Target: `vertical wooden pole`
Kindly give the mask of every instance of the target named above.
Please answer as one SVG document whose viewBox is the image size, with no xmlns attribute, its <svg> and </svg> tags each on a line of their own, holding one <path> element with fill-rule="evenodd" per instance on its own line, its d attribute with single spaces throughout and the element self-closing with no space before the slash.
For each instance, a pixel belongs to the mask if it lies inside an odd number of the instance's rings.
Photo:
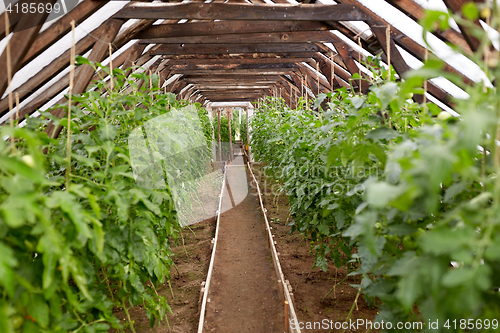
<svg viewBox="0 0 500 333">
<path fill-rule="evenodd" d="M 67 151 L 66 180 L 66 191 L 69 191 L 69 181 L 71 169 L 71 118 L 72 96 L 74 87 L 75 65 L 75 46 L 76 42 L 75 37 L 75 21 L 73 20 L 71 21 L 72 33 L 72 44 L 70 54 L 70 73 L 69 80 L 68 103 L 68 113 L 67 136 Z"/>
<path fill-rule="evenodd" d="M 112 92 L 114 89 L 113 73 L 112 56 L 112 45 L 113 44 L 109 43 L 109 59 L 110 59 L 109 63 L 110 81 L 110 86 Z"/>
<path fill-rule="evenodd" d="M 218 143 L 219 155 L 219 160 L 222 161 L 222 157 L 221 136 L 221 109 L 219 108 L 217 108 L 218 118 L 218 137 L 219 145 Z"/>
<path fill-rule="evenodd" d="M 390 25 L 388 25 L 386 29 L 386 44 L 387 54 L 388 70 L 388 74 L 387 81 L 390 81 L 391 79 L 391 52 L 390 45 L 391 47 L 390 40 L 391 36 L 390 35 Z"/>
<path fill-rule="evenodd" d="M 247 150 L 248 152 L 249 140 L 249 119 L 248 108 L 249 107 L 245 108 L 246 118 L 246 123 L 247 139 Z"/>
<path fill-rule="evenodd" d="M 225 110 L 227 111 L 228 123 L 229 135 L 230 155 L 229 160 L 232 161 L 233 157 L 232 137 L 231 126 L 232 112 L 232 108 L 230 107 Z"/>
</svg>

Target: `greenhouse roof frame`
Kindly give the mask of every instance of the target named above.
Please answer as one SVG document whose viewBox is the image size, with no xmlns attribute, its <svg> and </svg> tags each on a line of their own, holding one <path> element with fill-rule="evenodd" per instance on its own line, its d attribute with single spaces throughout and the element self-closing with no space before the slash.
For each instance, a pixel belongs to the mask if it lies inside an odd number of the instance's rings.
<svg viewBox="0 0 500 333">
<path fill-rule="evenodd" d="M 5 35 L 5 10 L 0 16 L 0 39 L 9 38 L 12 60 L 11 67 L 13 78 L 11 88 L 21 99 L 20 115 L 21 119 L 50 104 L 63 101 L 60 96 L 68 87 L 69 48 L 56 55 L 49 54 L 52 47 L 69 34 L 71 20 L 75 20 L 77 27 L 94 20 L 106 10 L 106 18 L 76 42 L 76 53 L 80 55 L 88 54 L 89 61 L 109 62 L 108 45 L 113 44 L 113 67 L 146 66 L 146 71 L 159 74 L 161 87 L 169 92 L 180 93 L 190 101 L 199 101 L 205 105 L 211 102 L 251 101 L 267 95 L 280 95 L 293 108 L 296 104 L 296 97 L 305 90 L 311 96 L 340 87 L 352 87 L 366 93 L 369 88 L 369 80 L 352 80 L 355 73 L 368 78 L 362 63 L 367 54 L 380 54 L 386 63 L 389 44 L 391 63 L 400 78 L 411 69 L 404 51 L 422 62 L 426 55 L 426 48 L 391 24 L 383 17 L 366 7 L 362 0 L 338 0 L 329 4 L 291 3 L 287 0 L 276 0 L 272 5 L 261 0 L 247 1 L 238 0 L 203 2 L 129 2 L 121 5 L 114 1 L 83 0 L 74 8 L 41 31 L 47 17 L 41 14 L 9 15 L 11 35 Z M 451 30 L 434 34 L 440 40 L 450 42 L 462 49 L 465 54 L 470 54 L 480 46 L 465 26 L 458 26 L 458 30 Z M 379 0 L 406 14 L 409 20 L 418 20 L 424 16 L 424 8 L 414 0 Z M 89 65 L 82 65 L 76 69 L 74 94 L 84 92 L 92 80 L 100 78 Z M 428 82 L 428 95 L 443 106 L 453 107 L 452 94 L 434 80 Z M 9 105 L 7 95 L 7 74 L 0 77 L 0 123 L 9 118 Z M 15 74 L 52 55 L 50 63 L 26 77 Z M 443 70 L 460 76 L 466 84 L 472 84 L 473 80 L 448 62 Z M 454 13 L 459 12 L 466 0 L 444 0 L 446 6 Z M 7 50 L 3 49 L 0 59 L 0 68 L 7 68 Z M 423 102 L 424 95 L 414 95 L 415 102 Z M 61 118 L 64 114 L 64 110 L 57 110 L 52 113 Z M 368 28 L 363 32 L 357 22 L 363 22 Z M 390 30 L 390 41 L 386 40 L 387 26 Z M 56 0 L 35 0 L 41 4 Z M 33 26 L 26 29 L 29 20 Z"/>
</svg>

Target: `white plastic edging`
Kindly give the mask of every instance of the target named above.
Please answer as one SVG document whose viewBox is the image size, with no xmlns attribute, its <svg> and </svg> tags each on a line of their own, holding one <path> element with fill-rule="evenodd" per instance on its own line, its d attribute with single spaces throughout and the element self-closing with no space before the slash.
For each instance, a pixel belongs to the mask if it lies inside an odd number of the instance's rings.
<svg viewBox="0 0 500 333">
<path fill-rule="evenodd" d="M 198 333 L 202 333 L 203 331 L 204 322 L 206 307 L 212 272 L 213 271 L 214 261 L 219 229 L 219 225 L 221 208 L 223 196 L 224 189 L 226 180 L 226 172 L 227 168 L 225 163 L 224 165 L 223 178 L 222 186 L 220 194 L 219 203 L 217 212 L 216 233 L 215 231 L 214 243 L 210 262 L 205 285 L 202 303 L 198 328 Z"/>
<path fill-rule="evenodd" d="M 284 275 L 282 271 L 278 256 L 274 242 L 274 240 L 267 217 L 266 210 L 263 204 L 262 197 L 259 185 L 251 168 L 250 163 L 247 162 L 247 166 L 256 185 L 257 190 L 260 204 L 261 208 L 264 218 L 270 246 L 274 265 L 279 274 L 278 278 L 282 286 L 284 294 L 285 300 L 288 301 L 289 307 L 290 319 L 296 323 L 298 323 L 298 319 L 295 311 L 292 299 L 285 281 Z M 301 333 L 301 330 L 294 324 L 295 328 L 289 328 L 289 332 L 294 333 Z"/>
</svg>

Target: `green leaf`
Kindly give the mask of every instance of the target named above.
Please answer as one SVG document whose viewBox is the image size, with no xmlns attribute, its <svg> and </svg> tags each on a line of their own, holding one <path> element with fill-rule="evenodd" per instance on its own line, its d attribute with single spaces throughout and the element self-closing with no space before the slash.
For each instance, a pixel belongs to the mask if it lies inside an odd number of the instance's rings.
<svg viewBox="0 0 500 333">
<path fill-rule="evenodd" d="M 396 138 L 400 136 L 401 136 L 398 132 L 390 128 L 382 127 L 371 131 L 366 134 L 365 138 L 367 139 L 382 140 L 382 139 L 389 140 Z"/>
<path fill-rule="evenodd" d="M 367 202 L 371 205 L 375 207 L 384 207 L 388 205 L 391 201 L 400 195 L 405 190 L 400 186 L 396 186 L 383 182 L 375 182 L 373 183 L 369 183 L 366 187 L 366 194 Z"/>
<path fill-rule="evenodd" d="M 317 95 L 313 105 L 313 109 L 317 109 L 323 102 L 327 96 L 326 94 L 322 93 L 321 93 Z"/>
<path fill-rule="evenodd" d="M 49 307 L 45 300 L 44 300 L 42 296 L 38 295 L 34 295 L 32 300 L 28 304 L 27 308 L 27 312 L 41 327 L 46 328 L 49 323 Z"/>
<path fill-rule="evenodd" d="M 474 277 L 474 272 L 472 269 L 463 267 L 464 268 L 450 268 L 448 272 L 443 276 L 442 282 L 443 286 L 448 287 L 455 287 L 459 285 L 467 285 L 471 284 Z"/>
<path fill-rule="evenodd" d="M 364 101 L 365 101 L 363 97 L 357 96 L 350 98 L 349 99 L 354 107 L 357 109 L 358 109 L 363 105 Z"/>
<path fill-rule="evenodd" d="M 476 5 L 472 2 L 466 2 L 462 7 L 462 12 L 467 19 L 471 21 L 473 21 L 479 18 L 479 11 Z"/>
</svg>

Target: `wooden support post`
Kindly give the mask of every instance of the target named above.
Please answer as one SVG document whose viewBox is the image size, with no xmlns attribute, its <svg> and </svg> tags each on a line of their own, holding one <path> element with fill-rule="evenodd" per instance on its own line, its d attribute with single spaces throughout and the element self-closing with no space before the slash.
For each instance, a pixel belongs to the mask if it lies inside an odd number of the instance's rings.
<svg viewBox="0 0 500 333">
<path fill-rule="evenodd" d="M 229 139 L 229 143 L 230 149 L 229 151 L 230 155 L 229 160 L 231 161 L 233 160 L 233 156 L 232 137 L 231 127 L 232 113 L 232 107 L 231 107 L 226 108 L 226 109 L 228 120 Z"/>
<path fill-rule="evenodd" d="M 218 118 L 218 141 L 219 157 L 219 161 L 222 162 L 222 153 L 221 136 L 221 109 L 219 108 L 217 108 Z"/>
<path fill-rule="evenodd" d="M 246 149 L 247 147 L 247 152 L 249 151 L 250 143 L 250 127 L 248 125 L 248 107 L 245 108 L 245 113 L 247 117 L 247 145 Z"/>
</svg>

